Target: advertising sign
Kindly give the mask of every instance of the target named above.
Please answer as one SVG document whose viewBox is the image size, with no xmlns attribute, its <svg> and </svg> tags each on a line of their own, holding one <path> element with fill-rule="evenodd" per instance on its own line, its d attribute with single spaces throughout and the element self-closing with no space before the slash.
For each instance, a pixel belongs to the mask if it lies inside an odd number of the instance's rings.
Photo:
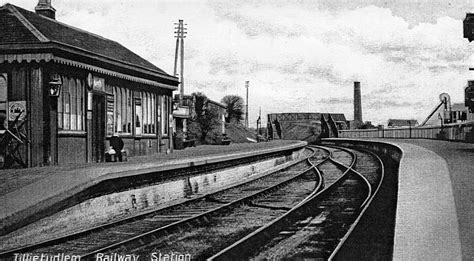
<svg viewBox="0 0 474 261">
<path fill-rule="evenodd" d="M 9 121 L 14 121 L 17 117 L 17 116 L 21 114 L 19 120 L 24 120 L 26 115 L 26 101 L 10 101 L 8 104 L 8 111 Z"/>
</svg>

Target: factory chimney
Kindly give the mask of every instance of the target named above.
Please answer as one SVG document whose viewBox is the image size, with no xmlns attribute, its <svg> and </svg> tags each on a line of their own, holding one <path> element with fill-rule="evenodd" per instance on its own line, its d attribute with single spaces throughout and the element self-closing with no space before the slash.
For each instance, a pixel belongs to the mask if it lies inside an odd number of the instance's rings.
<svg viewBox="0 0 474 261">
<path fill-rule="evenodd" d="M 362 112 L 361 99 L 361 95 L 360 82 L 356 82 L 358 81 L 354 82 L 354 120 L 356 123 L 357 124 L 361 124 L 363 123 L 362 118 Z"/>
<path fill-rule="evenodd" d="M 53 19 L 55 19 L 55 12 L 56 10 L 52 7 L 51 2 L 51 0 L 39 0 L 39 1 L 36 7 L 35 8 L 35 12 L 40 15 Z"/>
</svg>

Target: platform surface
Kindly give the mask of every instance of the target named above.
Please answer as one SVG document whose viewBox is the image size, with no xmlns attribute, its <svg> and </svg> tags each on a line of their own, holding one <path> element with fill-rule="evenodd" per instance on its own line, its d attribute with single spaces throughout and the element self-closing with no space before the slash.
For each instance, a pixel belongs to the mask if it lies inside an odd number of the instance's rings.
<svg viewBox="0 0 474 261">
<path fill-rule="evenodd" d="M 293 141 L 271 141 L 273 142 L 255 143 L 233 144 L 226 146 L 208 145 L 176 150 L 170 154 L 158 154 L 147 156 L 132 157 L 126 162 L 94 163 L 56 167 L 41 167 L 25 169 L 0 170 L 0 224 L 4 218 L 17 214 L 38 204 L 45 204 L 45 208 L 54 202 L 80 191 L 103 180 L 113 178 L 140 174 L 150 172 L 193 166 L 245 157 L 254 155 L 304 147 L 307 142 Z"/>
<path fill-rule="evenodd" d="M 399 186 L 394 248 L 394 260 L 474 260 L 474 184 L 472 180 L 474 172 L 474 144 L 456 142 L 429 140 L 411 140 L 381 139 L 377 141 L 385 141 L 398 145 L 404 153 L 399 172 Z"/>
</svg>

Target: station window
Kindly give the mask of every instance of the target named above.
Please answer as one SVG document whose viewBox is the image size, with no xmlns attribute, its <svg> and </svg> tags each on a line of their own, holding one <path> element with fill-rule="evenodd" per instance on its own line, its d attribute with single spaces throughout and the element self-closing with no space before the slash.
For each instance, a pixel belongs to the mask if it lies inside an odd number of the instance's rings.
<svg viewBox="0 0 474 261">
<path fill-rule="evenodd" d="M 107 134 L 109 135 L 111 131 L 132 134 L 132 127 L 134 135 L 151 134 L 155 134 L 159 133 L 159 126 L 161 128 L 163 136 L 168 134 L 168 126 L 169 108 L 170 104 L 168 96 L 159 96 L 154 93 L 149 92 L 135 91 L 115 86 L 109 86 L 109 93 L 110 97 L 107 98 L 107 109 L 109 113 L 107 123 Z"/>
<path fill-rule="evenodd" d="M 114 132 L 122 132 L 122 112 L 121 107 L 122 101 L 122 97 L 120 88 L 116 87 L 113 87 L 114 103 Z"/>
<path fill-rule="evenodd" d="M 155 99 L 155 95 L 156 94 L 144 92 L 142 96 L 142 100 L 143 106 L 142 105 L 143 115 L 143 133 L 148 134 L 154 134 L 156 133 L 155 126 L 155 122 L 156 104 L 154 103 Z"/>
<path fill-rule="evenodd" d="M 140 136 L 142 133 L 142 126 L 143 122 L 142 113 L 142 102 L 140 98 L 135 98 L 135 135 L 136 135 Z"/>
<path fill-rule="evenodd" d="M 109 105 L 111 122 L 113 122 L 113 126 L 110 127 L 116 132 L 128 134 L 131 134 L 131 125 L 132 119 L 131 115 L 132 111 L 130 98 L 131 99 L 130 91 L 124 88 L 115 86 L 111 89 L 113 90 L 112 95 L 114 96 L 109 98 L 111 104 Z"/>
<path fill-rule="evenodd" d="M 161 123 L 163 122 L 162 115 L 162 96 L 157 96 L 156 98 L 157 116 L 156 114 L 157 122 L 156 126 L 157 130 L 157 134 L 158 133 L 162 134 L 162 128 Z"/>
<path fill-rule="evenodd" d="M 107 136 L 112 136 L 115 130 L 114 125 L 114 110 L 115 112 L 114 104 L 115 106 L 114 95 L 111 93 L 107 93 L 106 98 L 106 130 Z"/>
<path fill-rule="evenodd" d="M 147 94 L 146 92 L 141 94 L 142 106 L 142 113 L 143 127 L 142 129 L 143 133 L 148 133 L 148 113 L 149 115 L 148 106 L 148 102 L 147 97 L 148 99 L 148 92 Z"/>
<path fill-rule="evenodd" d="M 156 103 L 156 95 L 154 94 L 152 94 L 151 99 L 151 105 L 152 109 L 151 112 L 151 131 L 152 133 L 156 133 L 156 112 L 157 108 Z"/>
<path fill-rule="evenodd" d="M 85 90 L 83 81 L 65 76 L 61 76 L 63 84 L 62 90 L 58 99 L 58 128 L 62 130 L 77 130 L 81 131 L 84 130 L 84 94 Z"/>
<path fill-rule="evenodd" d="M 129 133 L 133 132 L 132 131 L 132 106 L 132 91 L 130 90 L 124 90 L 126 103 L 123 104 L 125 109 L 126 115 L 127 115 L 125 119 L 126 120 L 121 121 L 123 122 L 124 132 Z"/>
</svg>

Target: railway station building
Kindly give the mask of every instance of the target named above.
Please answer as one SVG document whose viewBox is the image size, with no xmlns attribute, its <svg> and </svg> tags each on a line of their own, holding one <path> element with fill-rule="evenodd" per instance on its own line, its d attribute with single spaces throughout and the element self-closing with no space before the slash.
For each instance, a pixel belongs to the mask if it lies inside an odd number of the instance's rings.
<svg viewBox="0 0 474 261">
<path fill-rule="evenodd" d="M 51 5 L 50 0 L 40 0 L 34 12 L 9 4 L 0 7 L 0 118 L 0 140 L 3 147 L 0 153 L 5 164 L 8 160 L 25 167 L 104 161 L 110 138 L 114 133 L 119 133 L 125 144 L 124 148 L 129 156 L 144 155 L 166 152 L 171 148 L 172 92 L 177 89 L 179 83 L 177 78 L 170 75 L 117 42 L 65 24 L 55 20 L 55 10 Z"/>
</svg>

